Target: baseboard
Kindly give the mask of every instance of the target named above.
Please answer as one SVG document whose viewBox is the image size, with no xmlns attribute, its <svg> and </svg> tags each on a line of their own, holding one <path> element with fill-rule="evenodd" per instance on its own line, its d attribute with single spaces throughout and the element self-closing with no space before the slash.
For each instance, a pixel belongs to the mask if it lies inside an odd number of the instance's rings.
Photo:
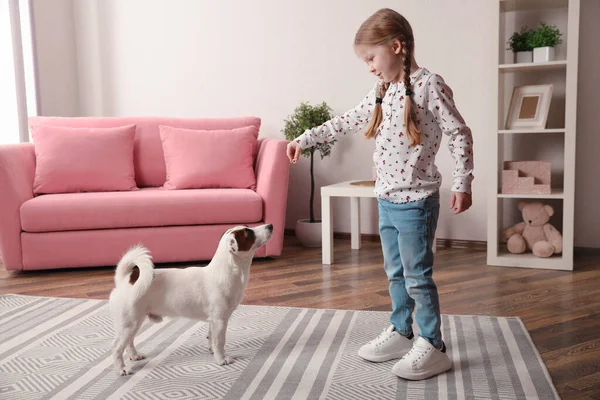
<svg viewBox="0 0 600 400">
<path fill-rule="evenodd" d="M 361 234 L 361 239 L 362 241 L 373 242 L 380 242 L 380 236 L 377 234 Z M 334 239 L 340 239 L 349 240 L 351 239 L 351 235 L 350 233 L 342 232 L 334 232 Z"/>
<path fill-rule="evenodd" d="M 574 255 L 578 257 L 600 257 L 600 248 L 582 247 L 575 247 L 574 250 Z"/>
<path fill-rule="evenodd" d="M 438 248 L 457 248 L 478 250 L 483 251 L 487 251 L 487 242 L 485 241 L 464 240 L 456 239 L 451 239 L 437 238 L 436 243 Z M 380 242 L 380 238 L 379 234 L 361 234 L 361 241 L 374 242 Z M 351 240 L 351 234 L 347 232 L 334 232 L 334 239 L 338 239 Z M 294 236 L 295 234 L 293 229 L 285 229 L 285 236 Z"/>
<path fill-rule="evenodd" d="M 458 239 L 450 239 L 438 238 L 436 242 L 438 247 L 454 248 L 463 249 L 468 249 L 482 251 L 487 251 L 487 241 L 466 240 Z"/>
</svg>

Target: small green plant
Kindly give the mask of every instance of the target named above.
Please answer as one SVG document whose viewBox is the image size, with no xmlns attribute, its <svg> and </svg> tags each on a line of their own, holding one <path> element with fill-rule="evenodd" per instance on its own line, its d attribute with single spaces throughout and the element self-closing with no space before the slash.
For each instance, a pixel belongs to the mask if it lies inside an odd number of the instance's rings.
<svg viewBox="0 0 600 400">
<path fill-rule="evenodd" d="M 527 29 L 527 27 L 522 27 L 520 32 L 514 32 L 507 43 L 508 43 L 509 47 L 507 50 L 511 50 L 514 52 L 530 51 L 534 48 L 531 45 L 531 39 L 533 35 L 534 31 L 531 29 Z"/>
<path fill-rule="evenodd" d="M 561 35 L 562 35 L 558 28 L 555 26 L 550 26 L 543 22 L 542 21 L 540 27 L 534 31 L 530 40 L 531 47 L 535 48 L 544 47 L 554 47 L 562 43 Z"/>
<path fill-rule="evenodd" d="M 332 109 L 324 102 L 319 105 L 313 106 L 303 101 L 285 121 L 285 125 L 283 132 L 287 140 L 291 141 L 294 140 L 307 130 L 323 124 L 333 118 Z M 315 151 L 319 152 L 322 159 L 331 154 L 331 147 L 335 142 L 335 140 L 319 143 L 312 147 L 304 150 L 301 154 L 310 158 L 310 173 L 311 181 L 310 204 L 310 222 L 315 223 L 314 210 L 314 155 Z"/>
</svg>

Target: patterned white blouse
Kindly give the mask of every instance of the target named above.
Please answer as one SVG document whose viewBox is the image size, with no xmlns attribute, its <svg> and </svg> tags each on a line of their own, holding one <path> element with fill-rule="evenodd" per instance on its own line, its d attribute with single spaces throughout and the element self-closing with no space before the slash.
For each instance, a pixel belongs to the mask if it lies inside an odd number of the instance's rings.
<svg viewBox="0 0 600 400">
<path fill-rule="evenodd" d="M 392 202 L 401 203 L 423 199 L 436 192 L 441 185 L 442 177 L 435 164 L 435 157 L 439 149 L 443 133 L 449 137 L 449 149 L 455 161 L 452 190 L 456 192 L 471 193 L 471 182 L 473 178 L 473 143 L 471 131 L 455 106 L 452 91 L 440 75 L 430 73 L 426 68 L 421 68 L 410 75 L 413 88 L 413 99 L 417 107 L 417 126 L 421 132 L 421 145 L 411 146 L 404 125 L 405 86 L 403 82 L 391 83 L 382 102 L 383 119 L 377 131 L 376 146 L 373 157 L 377 172 L 375 191 L 376 197 Z M 381 82 L 377 82 L 375 86 L 361 102 L 353 109 L 340 116 L 335 117 L 322 125 L 306 131 L 296 139 L 303 149 L 338 138 L 339 134 L 363 132 L 367 125 L 372 114 L 376 99 L 377 87 Z"/>
</svg>

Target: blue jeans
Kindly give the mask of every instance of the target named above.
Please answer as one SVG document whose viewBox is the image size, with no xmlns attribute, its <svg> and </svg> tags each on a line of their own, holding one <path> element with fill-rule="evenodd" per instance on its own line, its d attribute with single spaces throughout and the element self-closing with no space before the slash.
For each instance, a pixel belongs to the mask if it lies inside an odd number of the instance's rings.
<svg viewBox="0 0 600 400">
<path fill-rule="evenodd" d="M 418 201 L 403 203 L 394 203 L 379 199 L 379 228 L 384 258 L 384 267 L 389 283 L 389 291 L 392 302 L 392 312 L 390 320 L 396 331 L 404 335 L 412 333 L 413 312 L 422 337 L 437 347 L 442 346 L 440 309 L 437 288 L 432 278 L 434 257 L 432 247 L 439 214 L 439 191 L 426 198 Z"/>
</svg>

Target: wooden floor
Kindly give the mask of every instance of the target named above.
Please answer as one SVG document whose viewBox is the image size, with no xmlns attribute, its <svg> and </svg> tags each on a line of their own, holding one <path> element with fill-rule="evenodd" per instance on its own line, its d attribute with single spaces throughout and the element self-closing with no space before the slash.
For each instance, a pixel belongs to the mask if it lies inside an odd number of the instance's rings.
<svg viewBox="0 0 600 400">
<path fill-rule="evenodd" d="M 485 266 L 485 252 L 476 250 L 438 248 L 434 276 L 440 293 L 442 314 L 518 316 L 523 320 L 544 360 L 562 399 L 600 399 L 600 258 L 597 254 L 577 256 L 575 272 L 569 272 L 493 267 Z M 363 243 L 362 250 L 351 250 L 349 240 L 336 240 L 336 263 L 331 266 L 322 266 L 320 249 L 304 249 L 297 244 L 294 238 L 286 238 L 284 255 L 275 259 L 258 260 L 253 263 L 249 286 L 243 303 L 247 304 L 368 310 L 390 310 L 390 303 L 379 244 L 375 242 Z M 0 264 L 0 294 L 7 293 L 46 296 L 107 299 L 112 286 L 113 272 L 112 268 L 98 268 L 17 273 L 9 273 Z"/>
</svg>

